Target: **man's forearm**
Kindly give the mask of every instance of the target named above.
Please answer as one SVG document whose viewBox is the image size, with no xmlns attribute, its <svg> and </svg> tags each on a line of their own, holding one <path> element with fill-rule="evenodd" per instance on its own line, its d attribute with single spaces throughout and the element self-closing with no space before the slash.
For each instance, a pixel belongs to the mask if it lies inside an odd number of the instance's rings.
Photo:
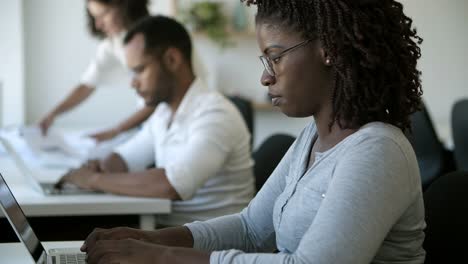
<svg viewBox="0 0 468 264">
<path fill-rule="evenodd" d="M 115 153 L 112 153 L 107 157 L 103 160 L 99 162 L 100 171 L 104 173 L 123 173 L 128 172 L 128 167 L 126 163 L 120 155 L 114 152 Z"/>
<path fill-rule="evenodd" d="M 125 173 L 97 173 L 97 177 L 93 177 L 93 182 L 90 183 L 92 189 L 123 195 L 143 197 L 151 197 L 175 200 L 180 200 L 180 197 L 168 180 L 163 169 L 151 169 L 143 172 Z"/>
</svg>

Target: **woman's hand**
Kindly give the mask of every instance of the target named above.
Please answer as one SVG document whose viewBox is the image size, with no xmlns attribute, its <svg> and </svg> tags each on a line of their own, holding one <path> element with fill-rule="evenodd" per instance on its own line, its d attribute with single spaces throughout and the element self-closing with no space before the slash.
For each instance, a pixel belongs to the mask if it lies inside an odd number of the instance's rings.
<svg viewBox="0 0 468 264">
<path fill-rule="evenodd" d="M 166 247 L 151 243 L 151 232 L 125 227 L 117 227 L 119 228 L 107 229 L 95 229 L 86 239 L 80 251 L 86 252 L 88 257 L 87 263 L 163 263 L 157 260 Z"/>
<path fill-rule="evenodd" d="M 55 119 L 55 115 L 54 113 L 50 113 L 40 121 L 39 125 L 43 136 L 46 136 L 48 131 L 50 127 L 53 123 Z"/>
<path fill-rule="evenodd" d="M 152 263 L 156 264 L 161 263 L 169 263 L 165 260 L 167 253 L 171 248 L 159 245 L 158 245 L 131 238 L 125 238 L 127 239 L 113 240 L 100 240 L 91 247 L 87 247 L 87 264 L 113 264 L 117 263 L 124 264 L 141 264 Z"/>
<path fill-rule="evenodd" d="M 89 234 L 80 250 L 88 252 L 86 251 L 95 247 L 97 242 L 105 240 L 112 240 L 133 239 L 140 240 L 146 242 L 153 242 L 152 239 L 151 231 L 146 231 L 132 228 L 124 227 L 116 227 L 118 228 L 107 229 L 103 229 L 97 228 L 93 230 L 93 232 Z"/>
<path fill-rule="evenodd" d="M 124 264 L 129 263 L 133 263 L 137 264 L 142 263 L 175 263 L 208 264 L 211 252 L 203 252 L 192 249 L 193 243 L 193 239 L 189 229 L 185 227 L 177 227 L 162 229 L 154 231 L 147 231 L 125 227 L 120 227 L 111 229 L 95 229 L 87 238 L 80 250 L 87 253 L 87 263 L 92 264 L 97 263 L 102 264 L 119 263 Z"/>
</svg>

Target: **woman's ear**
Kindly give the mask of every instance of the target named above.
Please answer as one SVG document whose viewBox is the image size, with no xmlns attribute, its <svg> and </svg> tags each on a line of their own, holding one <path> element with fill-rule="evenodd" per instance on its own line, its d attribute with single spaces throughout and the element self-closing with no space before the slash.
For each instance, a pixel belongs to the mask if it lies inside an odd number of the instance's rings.
<svg viewBox="0 0 468 264">
<path fill-rule="evenodd" d="M 168 69 L 174 72 L 177 71 L 183 62 L 183 58 L 182 54 L 178 49 L 174 48 L 170 47 L 172 48 L 168 48 L 164 54 L 163 59 L 163 60 L 165 64 Z"/>
<path fill-rule="evenodd" d="M 320 53 L 321 59 L 322 61 L 325 66 L 331 66 L 332 64 L 332 62 L 330 56 L 327 54 L 329 53 L 324 50 L 326 49 L 320 48 Z"/>
</svg>

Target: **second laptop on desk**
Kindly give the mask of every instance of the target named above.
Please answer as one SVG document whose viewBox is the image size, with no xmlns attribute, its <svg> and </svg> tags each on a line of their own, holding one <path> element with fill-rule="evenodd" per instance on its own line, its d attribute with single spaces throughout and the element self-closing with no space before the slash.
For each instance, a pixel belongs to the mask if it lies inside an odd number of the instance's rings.
<svg viewBox="0 0 468 264">
<path fill-rule="evenodd" d="M 2 144 L 9 155 L 13 160 L 16 166 L 24 178 L 27 183 L 36 191 L 46 195 L 70 195 L 83 194 L 98 193 L 95 191 L 82 189 L 74 185 L 70 184 L 65 184 L 60 188 L 56 188 L 54 183 L 42 183 L 37 180 L 32 171 L 27 165 L 21 156 L 15 149 L 7 137 L 0 136 L 0 143 Z"/>
</svg>

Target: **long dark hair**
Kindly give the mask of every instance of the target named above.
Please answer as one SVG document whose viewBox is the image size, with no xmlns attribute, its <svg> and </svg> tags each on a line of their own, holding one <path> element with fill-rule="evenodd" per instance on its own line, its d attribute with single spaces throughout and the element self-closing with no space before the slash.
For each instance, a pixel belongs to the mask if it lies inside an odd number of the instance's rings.
<svg viewBox="0 0 468 264">
<path fill-rule="evenodd" d="M 394 0 L 241 0 L 249 5 L 254 4 L 258 6 L 257 23 L 273 23 L 302 35 L 303 39 L 317 39 L 330 57 L 335 75 L 333 97 L 333 120 L 331 126 L 335 121 L 343 128 L 356 128 L 373 121 L 380 121 L 392 124 L 404 130 L 410 127 L 409 115 L 418 110 L 420 106 L 422 93 L 420 77 L 421 73 L 417 69 L 417 61 L 421 56 L 419 44 L 423 42 L 412 25 L 412 19 L 404 14 L 402 4 Z"/>
<path fill-rule="evenodd" d="M 140 19 L 149 15 L 149 11 L 148 7 L 150 0 L 87 0 L 87 2 L 92 1 L 98 2 L 103 4 L 117 7 L 122 16 L 123 20 L 123 24 L 125 28 L 128 28 L 134 23 Z M 105 38 L 105 34 L 99 30 L 95 26 L 95 21 L 93 17 L 86 8 L 87 13 L 88 23 L 88 28 L 91 34 L 92 35 L 98 38 Z"/>
</svg>

